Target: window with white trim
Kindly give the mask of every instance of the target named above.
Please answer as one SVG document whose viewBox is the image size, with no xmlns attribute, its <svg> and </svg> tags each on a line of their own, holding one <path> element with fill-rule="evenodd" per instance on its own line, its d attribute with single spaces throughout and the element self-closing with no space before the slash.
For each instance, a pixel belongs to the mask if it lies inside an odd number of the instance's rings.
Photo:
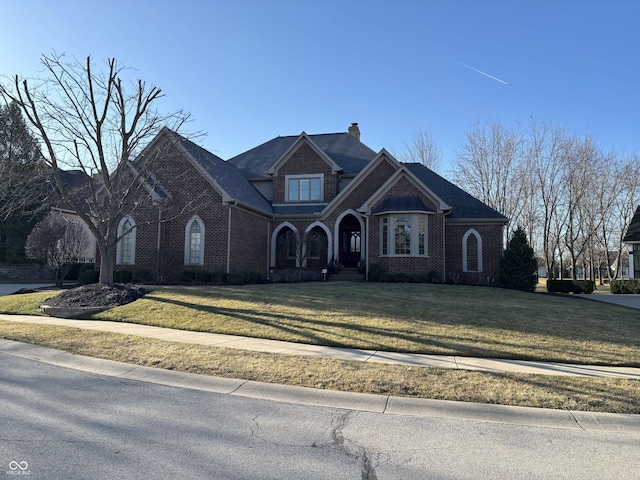
<svg viewBox="0 0 640 480">
<path fill-rule="evenodd" d="M 286 178 L 286 200 L 290 202 L 301 202 L 322 201 L 324 192 L 323 183 L 323 175 L 315 175 L 311 176 L 307 175 L 288 175 Z"/>
<path fill-rule="evenodd" d="M 428 256 L 427 233 L 427 216 L 423 214 L 393 214 L 382 216 L 380 220 L 380 255 L 385 256 Z"/>
<path fill-rule="evenodd" d="M 200 218 L 196 216 L 191 219 L 187 224 L 185 230 L 185 265 L 204 265 L 204 224 Z"/>
<path fill-rule="evenodd" d="M 116 250 L 116 263 L 123 265 L 131 265 L 135 264 L 135 242 L 136 238 L 135 233 L 135 223 L 131 217 L 127 216 L 120 221 L 117 232 L 119 239 Z"/>
</svg>

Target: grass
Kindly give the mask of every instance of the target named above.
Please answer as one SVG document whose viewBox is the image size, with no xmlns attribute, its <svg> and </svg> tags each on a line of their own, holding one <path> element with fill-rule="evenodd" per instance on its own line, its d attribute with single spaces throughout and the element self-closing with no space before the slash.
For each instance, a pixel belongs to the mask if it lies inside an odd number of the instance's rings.
<svg viewBox="0 0 640 480">
<path fill-rule="evenodd" d="M 134 322 L 167 327 L 348 347 L 425 353 L 615 365 L 640 366 L 640 320 L 637 311 L 608 304 L 567 297 L 485 288 L 441 285 L 311 283 L 230 287 L 181 287 L 157 288 L 140 301 L 91 316 L 96 319 Z M 640 382 L 630 380 L 487 373 L 372 364 L 249 352 L 152 340 L 68 328 L 0 322 L 0 337 L 45 345 L 77 353 L 177 370 L 287 384 L 394 395 L 581 410 L 640 413 Z M 39 313 L 37 304 L 51 292 L 0 298 L 0 313 Z"/>
</svg>

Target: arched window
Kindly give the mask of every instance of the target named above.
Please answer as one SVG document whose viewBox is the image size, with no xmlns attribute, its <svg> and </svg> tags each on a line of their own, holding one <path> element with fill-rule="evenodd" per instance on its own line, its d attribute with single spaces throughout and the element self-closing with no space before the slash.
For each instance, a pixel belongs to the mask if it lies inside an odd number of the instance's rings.
<svg viewBox="0 0 640 480">
<path fill-rule="evenodd" d="M 117 234 L 120 239 L 118 242 L 116 252 L 116 264 L 131 265 L 135 264 L 136 225 L 131 217 L 127 216 L 122 219 L 119 224 Z"/>
<path fill-rule="evenodd" d="M 467 231 L 463 237 L 462 242 L 462 250 L 463 272 L 483 272 L 482 257 L 482 239 L 480 235 L 476 230 L 472 228 Z"/>
<path fill-rule="evenodd" d="M 204 225 L 201 219 L 198 216 L 194 217 L 187 223 L 185 231 L 185 265 L 204 265 Z"/>
</svg>

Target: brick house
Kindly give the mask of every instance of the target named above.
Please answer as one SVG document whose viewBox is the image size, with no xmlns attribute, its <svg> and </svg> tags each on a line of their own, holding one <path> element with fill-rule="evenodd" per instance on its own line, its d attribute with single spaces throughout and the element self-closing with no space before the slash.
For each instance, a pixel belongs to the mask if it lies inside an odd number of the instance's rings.
<svg viewBox="0 0 640 480">
<path fill-rule="evenodd" d="M 401 164 L 384 149 L 377 153 L 361 143 L 358 125 L 353 123 L 345 133 L 278 137 L 226 161 L 165 128 L 130 165 L 133 173 L 140 174 L 145 188 L 155 201 L 123 216 L 118 229 L 124 232 L 131 229 L 119 242 L 116 255 L 116 269 L 144 269 L 152 272 L 156 280 L 174 280 L 185 270 L 216 272 L 258 272 L 268 279 L 274 271 L 301 266 L 319 273 L 333 262 L 368 270 L 375 264 L 392 273 L 419 275 L 435 272 L 443 280 L 475 285 L 495 283 L 503 248 L 503 228 L 508 219 L 421 164 Z M 151 165 L 145 158 L 158 157 Z"/>
<path fill-rule="evenodd" d="M 629 257 L 629 274 L 630 278 L 640 278 L 640 206 L 638 206 L 627 228 L 623 241 L 630 246 Z"/>
</svg>

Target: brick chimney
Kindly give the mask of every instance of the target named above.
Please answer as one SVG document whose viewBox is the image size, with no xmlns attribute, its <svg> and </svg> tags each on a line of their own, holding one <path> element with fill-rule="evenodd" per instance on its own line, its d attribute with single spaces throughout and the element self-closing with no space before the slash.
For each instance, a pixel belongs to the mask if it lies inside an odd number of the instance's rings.
<svg viewBox="0 0 640 480">
<path fill-rule="evenodd" d="M 360 130 L 356 121 L 355 123 L 351 123 L 351 124 L 348 129 L 348 133 L 359 141 L 360 141 Z"/>
</svg>

